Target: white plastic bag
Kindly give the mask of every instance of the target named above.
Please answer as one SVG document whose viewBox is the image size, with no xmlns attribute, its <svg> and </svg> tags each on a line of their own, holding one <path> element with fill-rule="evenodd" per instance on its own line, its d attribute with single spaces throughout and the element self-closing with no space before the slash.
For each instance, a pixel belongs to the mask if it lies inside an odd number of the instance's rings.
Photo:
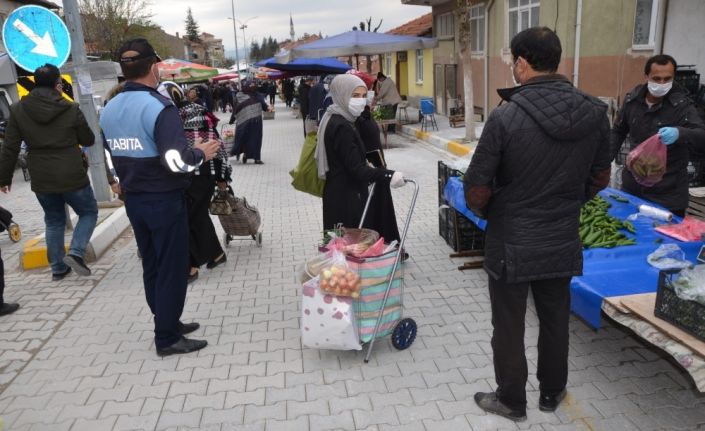
<svg viewBox="0 0 705 431">
<path fill-rule="evenodd" d="M 646 257 L 649 264 L 661 270 L 677 269 L 690 268 L 693 264 L 685 259 L 685 254 L 681 248 L 677 245 L 672 243 L 664 244 L 659 247 L 653 252 Z"/>
<path fill-rule="evenodd" d="M 303 284 L 302 297 L 302 317 L 301 324 L 302 342 L 305 347 L 320 349 L 347 350 L 361 350 L 357 329 L 352 301 L 350 297 L 337 297 L 333 295 L 322 293 L 319 287 L 319 277 L 317 276 Z"/>
<path fill-rule="evenodd" d="M 677 296 L 682 299 L 695 301 L 701 304 L 705 305 L 705 265 L 696 265 L 695 268 L 682 270 L 673 284 L 675 288 Z"/>
</svg>

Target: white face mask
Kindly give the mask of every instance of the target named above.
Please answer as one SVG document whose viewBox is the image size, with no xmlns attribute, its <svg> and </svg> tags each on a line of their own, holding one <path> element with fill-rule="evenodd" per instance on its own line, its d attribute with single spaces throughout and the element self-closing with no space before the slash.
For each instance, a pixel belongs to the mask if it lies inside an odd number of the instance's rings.
<svg viewBox="0 0 705 431">
<path fill-rule="evenodd" d="M 364 110 L 365 106 L 366 106 L 367 102 L 366 98 L 351 98 L 349 104 L 348 109 L 350 113 L 355 117 L 359 117 Z"/>
<path fill-rule="evenodd" d="M 673 82 L 672 81 L 667 83 L 661 84 L 656 83 L 648 80 L 648 90 L 653 96 L 658 97 L 663 97 L 671 91 Z"/>
<path fill-rule="evenodd" d="M 515 63 L 514 62 L 510 68 L 511 70 L 512 80 L 515 87 L 520 86 L 521 86 L 521 84 L 517 79 L 515 73 L 515 69 L 517 61 L 518 63 L 518 58 L 517 60 Z"/>
</svg>

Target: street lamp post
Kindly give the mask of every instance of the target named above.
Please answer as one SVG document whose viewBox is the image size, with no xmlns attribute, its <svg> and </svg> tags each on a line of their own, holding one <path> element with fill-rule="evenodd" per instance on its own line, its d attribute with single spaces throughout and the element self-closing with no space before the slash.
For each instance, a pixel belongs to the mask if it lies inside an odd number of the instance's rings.
<svg viewBox="0 0 705 431">
<path fill-rule="evenodd" d="M 257 18 L 259 17 L 255 16 L 249 18 L 243 22 L 239 20 L 233 20 L 238 22 L 243 33 L 243 43 L 246 49 L 247 49 L 246 65 L 249 69 L 250 57 L 250 51 L 246 43 L 245 29 L 249 27 L 248 26 L 247 23 L 252 20 Z"/>
<path fill-rule="evenodd" d="M 231 0 L 232 14 L 233 28 L 234 32 L 235 52 L 236 70 L 239 75 L 240 70 L 237 40 L 237 29 L 235 17 L 234 6 L 234 0 Z"/>
</svg>

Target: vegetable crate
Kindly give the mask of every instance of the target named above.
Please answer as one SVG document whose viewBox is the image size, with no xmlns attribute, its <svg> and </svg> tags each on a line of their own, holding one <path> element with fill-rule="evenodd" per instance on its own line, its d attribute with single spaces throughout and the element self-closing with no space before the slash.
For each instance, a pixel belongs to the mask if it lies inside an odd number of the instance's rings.
<svg viewBox="0 0 705 431">
<path fill-rule="evenodd" d="M 699 303 L 695 301 L 682 299 L 678 297 L 672 282 L 679 273 L 676 271 L 660 271 L 659 275 L 655 309 L 654 312 L 655 316 L 664 320 L 674 325 L 702 341 L 705 341 L 705 305 Z"/>
<path fill-rule="evenodd" d="M 439 206 L 441 205 L 448 204 L 444 196 L 444 189 L 450 177 L 462 177 L 463 173 L 459 170 L 453 169 L 448 166 L 442 161 L 438 161 L 438 202 Z"/>
<path fill-rule="evenodd" d="M 441 224 L 441 228 L 446 230 L 440 234 L 455 252 L 484 250 L 485 242 L 485 233 L 464 215 L 453 208 L 447 208 L 439 212 L 439 216 L 442 220 L 445 216 L 445 222 Z"/>
</svg>

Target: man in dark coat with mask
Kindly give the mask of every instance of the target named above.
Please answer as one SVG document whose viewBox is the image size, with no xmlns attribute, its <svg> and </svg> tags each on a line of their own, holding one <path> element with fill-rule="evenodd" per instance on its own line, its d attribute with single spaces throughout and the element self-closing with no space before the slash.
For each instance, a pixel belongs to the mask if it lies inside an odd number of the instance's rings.
<svg viewBox="0 0 705 431">
<path fill-rule="evenodd" d="M 547 27 L 534 27 L 521 32 L 512 39 L 513 75 L 520 86 L 498 91 L 505 103 L 493 111 L 489 117 L 464 179 L 467 206 L 486 215 L 487 223 L 484 267 L 488 274 L 493 326 L 492 346 L 497 392 L 475 394 L 475 401 L 484 410 L 517 421 L 526 420 L 526 383 L 528 375 L 524 341 L 525 317 L 528 292 L 531 287 L 540 323 L 537 372 L 540 392 L 539 409 L 553 412 L 565 395 L 568 367 L 568 345 L 571 277 L 582 273 L 582 247 L 579 237 L 579 214 L 581 206 L 609 183 L 610 171 L 609 146 L 609 126 L 604 103 L 574 88 L 568 79 L 556 73 L 561 58 L 561 44 L 556 34 Z"/>
<path fill-rule="evenodd" d="M 673 57 L 661 54 L 648 58 L 644 70 L 647 83 L 639 85 L 627 94 L 623 105 L 619 112 L 611 133 L 611 159 L 616 157 L 627 135 L 632 139 L 629 151 L 650 137 L 658 133 L 663 143 L 667 145 L 667 167 L 665 175 L 660 182 L 651 187 L 645 187 L 638 184 L 631 173 L 625 169 L 622 173 L 623 189 L 631 194 L 662 205 L 677 215 L 684 216 L 689 202 L 687 166 L 690 154 L 705 154 L 705 126 L 687 92 L 683 87 L 673 82 L 677 65 Z"/>
</svg>

